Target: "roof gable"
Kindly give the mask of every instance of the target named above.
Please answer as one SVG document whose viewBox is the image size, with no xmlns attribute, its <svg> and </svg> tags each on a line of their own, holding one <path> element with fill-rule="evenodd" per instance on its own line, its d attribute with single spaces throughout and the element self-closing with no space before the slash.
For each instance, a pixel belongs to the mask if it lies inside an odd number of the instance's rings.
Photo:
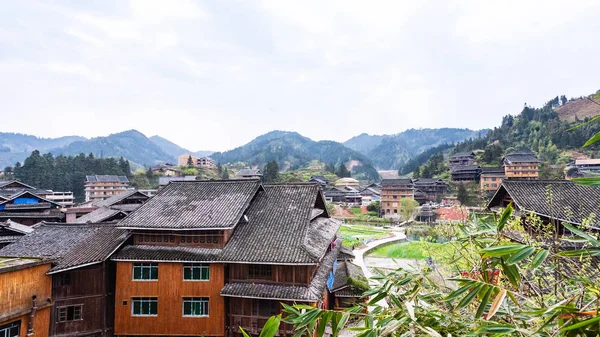
<svg viewBox="0 0 600 337">
<path fill-rule="evenodd" d="M 0 202 L 0 210 L 4 209 L 8 204 L 19 205 L 23 205 L 22 209 L 30 207 L 35 208 L 35 205 L 40 205 L 38 204 L 44 203 L 49 204 L 49 208 L 55 207 L 56 208 L 60 208 L 60 205 L 52 201 L 48 200 L 28 191 L 24 191 L 12 196 L 6 200 Z"/>
<path fill-rule="evenodd" d="M 223 229 L 235 227 L 257 193 L 262 187 L 258 180 L 224 180 L 220 181 L 194 181 L 172 182 L 161 190 L 153 197 L 122 221 L 118 226 L 128 228 L 159 229 Z"/>
<path fill-rule="evenodd" d="M 118 194 L 104 200 L 93 203 L 93 205 L 99 207 L 107 206 L 112 206 L 116 204 L 121 203 L 128 199 L 133 199 L 145 201 L 150 198 L 147 195 L 137 190 L 133 189 L 131 190 L 126 190 Z"/>
<path fill-rule="evenodd" d="M 13 181 L 0 181 L 0 189 L 35 189 L 35 188 L 29 185 L 23 183 L 16 180 L 11 180 Z"/>
</svg>

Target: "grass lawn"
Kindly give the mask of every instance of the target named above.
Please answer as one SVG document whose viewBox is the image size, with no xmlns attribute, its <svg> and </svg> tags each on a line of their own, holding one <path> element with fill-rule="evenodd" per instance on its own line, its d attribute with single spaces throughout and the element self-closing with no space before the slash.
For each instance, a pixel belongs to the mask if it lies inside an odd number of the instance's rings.
<svg viewBox="0 0 600 337">
<path fill-rule="evenodd" d="M 380 227 L 372 226 L 350 225 L 352 226 L 344 225 L 340 227 L 340 231 L 344 240 L 343 243 L 344 246 L 351 246 L 357 243 L 361 244 L 364 240 L 373 239 L 381 239 L 387 237 L 391 230 L 382 228 Z"/>
<path fill-rule="evenodd" d="M 457 255 L 455 255 L 457 251 L 455 247 L 452 243 L 433 243 L 417 241 L 409 241 L 411 242 L 406 242 L 387 245 L 379 247 L 373 250 L 369 255 L 375 257 L 385 257 L 403 259 L 408 259 L 425 260 L 430 255 L 437 263 L 447 264 L 451 263 Z"/>
</svg>

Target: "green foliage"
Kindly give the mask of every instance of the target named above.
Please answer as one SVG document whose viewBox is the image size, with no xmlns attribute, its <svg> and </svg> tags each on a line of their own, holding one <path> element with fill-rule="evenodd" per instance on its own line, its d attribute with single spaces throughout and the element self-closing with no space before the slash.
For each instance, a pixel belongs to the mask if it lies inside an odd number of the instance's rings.
<svg viewBox="0 0 600 337">
<path fill-rule="evenodd" d="M 336 175 L 340 177 L 341 178 L 347 177 L 351 177 L 351 173 L 346 167 L 344 163 L 341 163 L 338 170 L 336 171 Z"/>
<path fill-rule="evenodd" d="M 408 220 L 412 219 L 416 213 L 419 203 L 416 201 L 412 199 L 406 198 L 401 198 L 399 203 L 398 210 L 398 214 L 401 215 L 403 219 L 407 221 Z"/>
<path fill-rule="evenodd" d="M 457 199 L 462 203 L 460 204 L 465 205 L 469 203 L 470 199 L 470 197 L 466 188 L 464 184 L 460 183 L 458 185 L 457 195 Z"/>
<path fill-rule="evenodd" d="M 194 163 L 191 154 L 189 157 L 188 155 L 187 162 L 187 166 L 189 167 L 193 167 L 194 165 Z"/>
<path fill-rule="evenodd" d="M 193 167 L 182 167 L 181 169 L 181 173 L 185 176 L 196 176 L 199 174 L 199 170 L 197 168 Z"/>
<path fill-rule="evenodd" d="M 85 175 L 124 175 L 131 176 L 131 172 L 122 170 L 130 167 L 128 163 L 124 158 L 118 161 L 113 158 L 96 158 L 91 154 L 87 156 L 82 153 L 74 157 L 59 156 L 55 157 L 49 153 L 42 155 L 36 149 L 24 162 L 22 166 L 19 162 L 14 168 L 14 174 L 15 178 L 25 183 L 35 187 L 57 191 L 73 191 L 76 201 L 83 201 L 85 196 L 84 189 Z"/>
<path fill-rule="evenodd" d="M 367 204 L 367 211 L 372 212 L 376 212 L 374 213 L 379 214 L 380 212 L 380 201 L 373 201 L 375 202 L 371 202 L 368 206 Z"/>
<path fill-rule="evenodd" d="M 424 164 L 433 156 L 452 148 L 455 145 L 451 144 L 446 143 L 436 146 L 426 150 L 414 157 L 409 160 L 403 165 L 400 168 L 398 174 L 401 176 L 413 172 L 413 178 L 418 178 L 420 174 L 415 175 L 414 171 L 415 173 Z"/>
<path fill-rule="evenodd" d="M 263 173 L 263 181 L 266 183 L 274 183 L 279 181 L 279 167 L 276 161 L 271 161 L 266 164 L 262 173 Z"/>
</svg>

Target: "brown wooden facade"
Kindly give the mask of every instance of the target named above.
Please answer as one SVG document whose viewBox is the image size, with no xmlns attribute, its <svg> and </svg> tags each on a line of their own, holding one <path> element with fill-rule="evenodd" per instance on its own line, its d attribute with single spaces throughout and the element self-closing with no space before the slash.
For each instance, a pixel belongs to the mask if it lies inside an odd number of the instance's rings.
<svg viewBox="0 0 600 337">
<path fill-rule="evenodd" d="M 224 285 L 224 264 L 210 264 L 210 279 L 206 281 L 189 281 L 183 279 L 183 263 L 158 263 L 158 280 L 133 280 L 133 268 L 134 262 L 117 262 L 116 292 L 115 299 L 115 335 L 127 336 L 132 335 L 165 335 L 188 336 L 225 336 L 225 299 L 219 295 Z M 183 316 L 183 298 L 198 297 L 209 298 L 209 316 L 192 317 Z M 157 316 L 134 316 L 132 308 L 132 298 L 157 298 Z"/>
<path fill-rule="evenodd" d="M 234 264 L 230 264 L 228 281 L 237 282 L 246 282 L 266 284 L 292 285 L 305 286 L 309 286 L 313 274 L 316 270 L 316 266 L 298 265 L 272 265 Z"/>
<path fill-rule="evenodd" d="M 389 217 L 398 216 L 398 208 L 400 205 L 400 200 L 403 198 L 414 199 L 415 195 L 415 190 L 413 184 L 409 179 L 404 183 L 400 183 L 388 184 L 382 185 L 381 194 L 381 206 L 382 212 L 384 217 Z"/>
<path fill-rule="evenodd" d="M 248 333 L 256 335 L 260 333 L 261 329 L 270 317 L 281 313 L 282 302 L 288 305 L 294 305 L 292 302 L 245 298 L 228 298 L 229 313 L 228 318 L 228 336 L 242 337 L 239 327 L 241 327 Z M 278 335 L 283 336 L 294 336 L 294 329 L 292 325 L 281 322 Z"/>
<path fill-rule="evenodd" d="M 18 332 L 18 336 L 23 337 L 28 336 L 28 330 L 31 328 L 36 337 L 48 337 L 49 332 L 50 312 L 52 306 L 51 291 L 51 277 L 45 274 L 51 268 L 49 263 L 40 264 L 35 263 L 13 268 L 7 271 L 0 269 L 0 331 L 5 332 L 4 330 L 12 327 L 11 332 L 14 333 Z M 13 334 L 8 334 L 8 336 L 13 336 Z"/>
<path fill-rule="evenodd" d="M 113 262 L 105 262 L 89 266 L 57 273 L 52 275 L 52 291 L 55 304 L 51 311 L 50 330 L 50 336 L 82 336 L 107 337 L 113 335 L 114 307 L 114 289 L 115 267 Z"/>
</svg>

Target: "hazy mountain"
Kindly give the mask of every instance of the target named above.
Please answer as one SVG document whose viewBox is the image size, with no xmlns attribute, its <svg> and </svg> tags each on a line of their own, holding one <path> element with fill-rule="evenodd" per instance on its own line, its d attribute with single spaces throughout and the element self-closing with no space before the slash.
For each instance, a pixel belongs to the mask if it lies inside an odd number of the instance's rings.
<svg viewBox="0 0 600 337">
<path fill-rule="evenodd" d="M 427 149 L 447 143 L 454 143 L 462 141 L 466 139 L 477 137 L 480 133 L 485 134 L 485 131 L 475 131 L 467 129 L 451 128 L 441 128 L 437 129 L 410 129 L 394 135 L 373 135 L 363 134 L 354 137 L 343 143 L 350 148 L 360 152 L 370 158 L 378 169 L 396 169 L 400 167 L 410 159 L 418 155 Z"/>
<path fill-rule="evenodd" d="M 67 155 L 76 155 L 80 153 L 92 153 L 97 157 L 114 157 L 116 158 L 123 157 L 137 164 L 148 165 L 152 165 L 163 162 L 172 162 L 176 159 L 137 130 L 129 130 L 104 137 L 100 137 L 79 141 L 73 142 L 64 147 L 52 149 L 50 152 L 56 155 L 60 154 Z"/>
<path fill-rule="evenodd" d="M 68 136 L 56 138 L 41 138 L 34 136 L 15 133 L 0 133 L 0 170 L 7 166 L 12 166 L 17 162 L 22 162 L 30 155 L 32 151 L 37 149 L 41 152 L 45 152 L 53 148 L 65 146 L 75 141 L 86 140 L 86 138 L 77 136 Z"/>
<path fill-rule="evenodd" d="M 247 144 L 232 150 L 221 153 L 214 153 L 211 157 L 220 163 L 232 163 L 243 162 L 251 166 L 257 166 L 261 168 L 268 162 L 274 160 L 278 162 L 281 170 L 292 170 L 307 166 L 312 160 L 318 160 L 324 163 L 338 165 L 342 163 L 353 167 L 353 172 L 358 178 L 377 179 L 377 173 L 372 165 L 371 160 L 362 154 L 347 147 L 340 143 L 329 141 L 314 141 L 295 132 L 273 131 L 258 137 Z"/>
</svg>

